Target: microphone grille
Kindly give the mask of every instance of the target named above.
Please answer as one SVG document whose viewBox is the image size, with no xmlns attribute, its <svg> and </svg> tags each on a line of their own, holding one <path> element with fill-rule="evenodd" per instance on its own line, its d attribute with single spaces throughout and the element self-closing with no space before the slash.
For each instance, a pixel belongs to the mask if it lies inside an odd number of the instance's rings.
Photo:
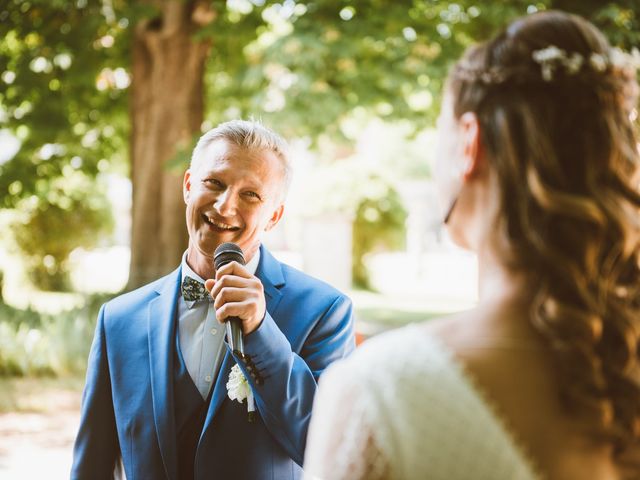
<svg viewBox="0 0 640 480">
<path fill-rule="evenodd" d="M 245 265 L 245 259 L 241 248 L 237 244 L 230 242 L 226 242 L 217 247 L 214 253 L 214 266 L 216 270 L 233 261 L 235 261 L 242 265 Z"/>
</svg>

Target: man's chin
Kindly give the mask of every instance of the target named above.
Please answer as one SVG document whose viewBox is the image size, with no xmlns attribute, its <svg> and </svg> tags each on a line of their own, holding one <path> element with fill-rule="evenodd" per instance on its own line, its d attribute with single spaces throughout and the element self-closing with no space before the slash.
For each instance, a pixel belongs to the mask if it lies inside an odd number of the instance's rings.
<svg viewBox="0 0 640 480">
<path fill-rule="evenodd" d="M 209 231 L 206 235 L 202 236 L 200 243 L 198 241 L 199 249 L 204 252 L 208 252 L 208 256 L 212 256 L 218 246 L 224 243 L 234 243 L 238 244 L 242 247 L 242 246 L 238 240 L 237 235 L 232 232 L 213 232 Z"/>
</svg>

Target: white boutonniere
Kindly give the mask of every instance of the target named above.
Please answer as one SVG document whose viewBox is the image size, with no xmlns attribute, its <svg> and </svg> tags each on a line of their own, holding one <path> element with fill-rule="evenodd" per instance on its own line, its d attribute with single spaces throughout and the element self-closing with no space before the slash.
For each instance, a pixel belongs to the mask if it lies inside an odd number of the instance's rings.
<svg viewBox="0 0 640 480">
<path fill-rule="evenodd" d="M 228 396 L 231 400 L 235 400 L 242 404 L 246 398 L 247 402 L 248 419 L 250 423 L 254 420 L 255 412 L 255 405 L 253 392 L 246 378 L 237 364 L 231 369 L 226 387 L 228 392 Z"/>
</svg>

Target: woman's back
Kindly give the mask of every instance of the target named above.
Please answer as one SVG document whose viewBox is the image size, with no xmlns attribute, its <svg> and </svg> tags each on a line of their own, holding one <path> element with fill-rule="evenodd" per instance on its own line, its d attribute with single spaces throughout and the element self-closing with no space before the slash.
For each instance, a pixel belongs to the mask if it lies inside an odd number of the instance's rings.
<svg viewBox="0 0 640 480">
<path fill-rule="evenodd" d="M 375 480 L 384 479 L 407 480 L 426 478 L 434 480 L 461 480 L 469 478 L 480 480 L 532 480 L 541 478 L 495 414 L 492 406 L 485 401 L 447 347 L 435 337 L 427 334 L 422 326 L 410 326 L 368 341 L 349 358 L 332 366 L 323 374 L 316 400 L 308 444 L 325 447 L 308 449 L 304 470 L 312 479 L 337 480 Z"/>
<path fill-rule="evenodd" d="M 584 419 L 576 418 L 562 406 L 558 385 L 559 379 L 553 356 L 546 342 L 524 320 L 529 310 L 528 306 L 502 304 L 486 307 L 442 321 L 425 324 L 423 332 L 440 339 L 463 367 L 470 380 L 494 410 L 534 466 L 548 478 L 559 479 L 613 479 L 622 478 L 614 461 L 612 444 L 595 439 Z"/>
<path fill-rule="evenodd" d="M 309 439 L 310 444 L 332 446 L 330 451 L 313 450 L 307 457 L 304 470 L 314 479 L 447 479 L 531 480 L 545 478 L 563 480 L 640 478 L 639 472 L 625 476 L 618 472 L 609 444 L 594 443 L 583 424 L 563 410 L 560 404 L 553 364 L 546 348 L 532 332 L 516 331 L 499 319 L 501 315 L 519 315 L 523 312 L 509 307 L 501 312 L 481 309 L 452 318 L 415 325 L 372 339 L 350 358 L 332 367 L 322 379 Z M 337 413 L 343 418 L 327 422 L 327 418 Z"/>
</svg>

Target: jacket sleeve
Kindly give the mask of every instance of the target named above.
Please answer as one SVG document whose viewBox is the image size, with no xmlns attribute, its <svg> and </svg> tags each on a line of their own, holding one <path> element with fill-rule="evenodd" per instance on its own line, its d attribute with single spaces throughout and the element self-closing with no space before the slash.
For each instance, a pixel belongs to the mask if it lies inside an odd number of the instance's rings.
<svg viewBox="0 0 640 480">
<path fill-rule="evenodd" d="M 295 462 L 302 466 L 306 441 L 306 437 L 318 378 L 328 365 L 352 352 L 355 346 L 352 305 L 350 300 L 344 296 L 339 296 L 321 316 L 306 340 L 299 355 L 292 351 L 291 345 L 268 312 L 259 328 L 244 338 L 245 354 L 243 358 L 233 355 L 254 391 L 256 406 L 266 426 Z"/>
<path fill-rule="evenodd" d="M 94 338 L 89 356 L 86 381 L 82 402 L 80 425 L 74 447 L 71 480 L 90 479 L 111 479 L 120 477 L 120 452 L 117 434 L 112 400 L 111 387 L 104 329 L 104 317 L 105 305 L 100 310 L 97 322 Z"/>
</svg>

